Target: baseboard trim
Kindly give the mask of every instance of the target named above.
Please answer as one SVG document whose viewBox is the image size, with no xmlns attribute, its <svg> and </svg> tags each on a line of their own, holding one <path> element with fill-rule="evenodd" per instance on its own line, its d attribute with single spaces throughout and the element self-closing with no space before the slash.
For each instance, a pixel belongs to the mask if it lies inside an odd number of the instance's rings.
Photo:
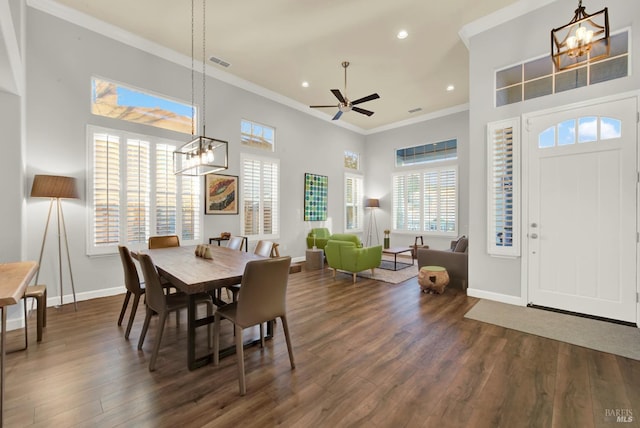
<svg viewBox="0 0 640 428">
<path fill-rule="evenodd" d="M 123 286 L 116 287 L 80 293 L 76 294 L 76 299 L 78 302 L 98 298 L 111 296 L 125 293 L 127 289 Z M 21 309 L 18 315 L 19 316 L 7 319 L 7 331 L 9 331 L 24 328 L 24 321 L 23 312 Z M 52 307 L 60 305 L 60 296 L 47 297 L 47 307 Z M 67 295 L 63 295 L 63 304 L 73 304 L 73 297 L 72 293 Z M 31 305 L 29 301 L 26 308 L 30 312 Z M 21 300 L 18 304 L 22 305 Z"/>
<path fill-rule="evenodd" d="M 522 298 L 517 296 L 506 295 L 489 291 L 471 288 L 467 288 L 467 295 L 473 297 L 485 299 L 518 306 L 526 306 L 526 305 Z"/>
</svg>

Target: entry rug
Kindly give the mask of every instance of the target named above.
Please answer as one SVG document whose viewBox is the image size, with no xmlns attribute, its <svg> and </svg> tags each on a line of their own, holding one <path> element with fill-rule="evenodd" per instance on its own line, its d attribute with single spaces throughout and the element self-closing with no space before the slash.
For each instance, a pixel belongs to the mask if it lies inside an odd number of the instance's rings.
<svg viewBox="0 0 640 428">
<path fill-rule="evenodd" d="M 533 308 L 513 305 L 482 299 L 465 314 L 465 318 L 472 319 L 568 343 L 633 359 L 640 360 L 640 329 L 608 322 Z"/>
</svg>

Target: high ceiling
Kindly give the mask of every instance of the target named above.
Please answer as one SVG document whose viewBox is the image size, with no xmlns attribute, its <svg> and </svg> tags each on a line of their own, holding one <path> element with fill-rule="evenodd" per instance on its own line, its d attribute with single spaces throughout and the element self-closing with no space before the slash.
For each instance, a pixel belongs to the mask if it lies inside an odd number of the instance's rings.
<svg viewBox="0 0 640 428">
<path fill-rule="evenodd" d="M 377 92 L 382 98 L 358 105 L 376 113 L 370 117 L 354 112 L 345 113 L 340 119 L 364 130 L 368 130 L 468 103 L 468 52 L 458 33 L 463 26 L 513 3 L 517 0 L 455 0 L 437 1 L 415 0 L 248 0 L 238 1 L 206 0 L 206 57 L 215 56 L 231 64 L 227 69 L 208 61 L 212 66 L 304 105 L 339 103 L 329 89 L 338 89 L 344 93 L 344 73 L 340 62 L 349 60 L 347 96 L 352 100 Z M 56 0 L 61 4 L 191 57 L 191 0 Z M 202 0 L 195 0 L 195 21 L 196 61 L 201 61 L 202 18 Z M 319 109 L 328 120 L 336 113 L 337 108 Z M 406 30 L 409 36 L 402 40 L 395 37 L 400 30 Z M 455 85 L 454 91 L 447 91 L 447 85 Z M 303 81 L 310 83 L 308 88 L 302 86 Z M 420 108 L 415 114 L 408 111 Z"/>
</svg>

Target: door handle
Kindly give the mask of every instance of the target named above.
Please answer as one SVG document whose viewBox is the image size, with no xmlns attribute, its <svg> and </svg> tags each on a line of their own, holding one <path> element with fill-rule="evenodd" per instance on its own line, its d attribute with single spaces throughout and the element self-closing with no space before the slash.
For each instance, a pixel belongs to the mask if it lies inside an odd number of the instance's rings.
<svg viewBox="0 0 640 428">
<path fill-rule="evenodd" d="M 537 239 L 538 237 L 539 236 L 535 233 L 533 233 L 529 236 L 533 239 Z"/>
</svg>

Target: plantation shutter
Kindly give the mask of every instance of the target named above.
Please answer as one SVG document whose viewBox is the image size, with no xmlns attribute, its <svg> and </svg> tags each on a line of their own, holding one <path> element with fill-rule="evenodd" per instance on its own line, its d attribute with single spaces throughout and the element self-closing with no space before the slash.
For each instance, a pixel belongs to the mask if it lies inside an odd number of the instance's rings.
<svg viewBox="0 0 640 428">
<path fill-rule="evenodd" d="M 156 186 L 156 227 L 155 234 L 160 235 L 169 235 L 176 234 L 176 210 L 177 202 L 176 177 L 173 172 L 173 153 L 176 147 L 165 144 L 158 144 L 156 147 L 156 178 L 155 182 Z"/>
<path fill-rule="evenodd" d="M 457 172 L 454 168 L 453 170 L 444 170 L 440 171 L 439 182 L 439 217 L 440 223 L 439 232 L 456 232 L 457 216 Z"/>
<path fill-rule="evenodd" d="M 345 217 L 346 221 L 345 230 L 353 231 L 356 230 L 361 230 L 363 226 L 363 180 L 361 176 L 346 174 L 345 177 Z"/>
<path fill-rule="evenodd" d="M 119 137 L 104 133 L 94 133 L 93 138 L 93 176 L 92 189 L 93 195 L 92 236 L 91 245 L 95 247 L 118 244 L 120 232 L 120 151 Z"/>
<path fill-rule="evenodd" d="M 518 207 L 519 193 L 519 119 L 510 119 L 503 121 L 492 123 L 487 126 L 488 159 L 488 237 L 488 254 L 499 256 L 520 256 L 519 233 L 519 211 Z"/>
<path fill-rule="evenodd" d="M 181 204 L 182 208 L 181 223 L 181 238 L 183 241 L 190 240 L 200 240 L 201 187 L 202 178 L 193 176 L 181 176 Z"/>
<path fill-rule="evenodd" d="M 447 168 L 437 169 L 394 175 L 392 187 L 393 195 L 393 211 L 392 215 L 394 230 L 402 231 L 437 232 L 454 234 L 457 230 L 457 168 Z"/>
<path fill-rule="evenodd" d="M 127 144 L 127 178 L 126 183 L 127 217 L 126 221 L 127 225 L 127 243 L 145 243 L 149 236 L 150 214 L 150 165 L 149 142 L 145 141 L 128 139 Z"/>
<path fill-rule="evenodd" d="M 255 158 L 248 156 L 243 156 L 242 163 L 242 224 L 243 228 L 242 233 L 246 236 L 257 236 L 261 237 L 274 236 L 279 233 L 279 161 L 263 158 Z"/>
</svg>

